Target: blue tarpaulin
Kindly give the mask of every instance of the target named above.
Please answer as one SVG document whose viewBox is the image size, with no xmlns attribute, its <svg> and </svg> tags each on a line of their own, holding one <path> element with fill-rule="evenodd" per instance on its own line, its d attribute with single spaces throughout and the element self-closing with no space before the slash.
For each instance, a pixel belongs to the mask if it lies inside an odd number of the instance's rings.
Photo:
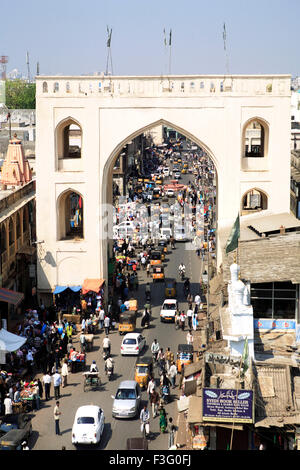
<svg viewBox="0 0 300 470">
<path fill-rule="evenodd" d="M 66 290 L 66 289 L 70 289 L 74 292 L 77 292 L 81 290 L 81 286 L 56 286 L 56 287 L 53 293 L 54 295 L 59 294 Z"/>
</svg>

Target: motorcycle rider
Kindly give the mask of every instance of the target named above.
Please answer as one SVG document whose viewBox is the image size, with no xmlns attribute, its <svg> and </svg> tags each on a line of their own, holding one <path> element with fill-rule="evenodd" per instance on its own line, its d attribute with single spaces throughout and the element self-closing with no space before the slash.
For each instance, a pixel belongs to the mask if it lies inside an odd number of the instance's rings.
<svg viewBox="0 0 300 470">
<path fill-rule="evenodd" d="M 179 266 L 178 271 L 179 269 L 179 273 L 182 277 L 185 273 L 185 266 L 181 261 L 181 264 Z"/>
<path fill-rule="evenodd" d="M 105 372 L 107 375 L 110 371 L 110 375 L 113 375 L 114 369 L 114 362 L 113 358 L 109 355 L 105 361 Z"/>
<path fill-rule="evenodd" d="M 105 338 L 104 336 L 103 343 L 103 351 L 105 355 L 110 354 L 111 346 L 111 342 L 107 335 Z"/>
<path fill-rule="evenodd" d="M 90 372 L 98 372 L 98 368 L 96 364 L 96 362 L 94 359 L 90 367 Z"/>
<path fill-rule="evenodd" d="M 186 296 L 190 291 L 190 282 L 189 278 L 187 278 L 184 283 L 184 290 Z"/>
<path fill-rule="evenodd" d="M 157 359 L 157 355 L 160 349 L 160 346 L 158 342 L 157 343 L 157 339 L 154 339 L 154 340 L 151 346 L 151 351 L 154 357 L 155 362 Z"/>
</svg>

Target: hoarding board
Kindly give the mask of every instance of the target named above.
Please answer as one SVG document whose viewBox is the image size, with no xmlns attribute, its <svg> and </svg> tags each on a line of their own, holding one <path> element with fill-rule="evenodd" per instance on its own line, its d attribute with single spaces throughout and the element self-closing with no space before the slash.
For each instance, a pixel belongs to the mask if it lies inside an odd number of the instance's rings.
<svg viewBox="0 0 300 470">
<path fill-rule="evenodd" d="M 207 421 L 230 422 L 234 421 L 237 423 L 253 423 L 254 410 L 253 391 L 249 390 L 220 389 L 204 388 L 203 391 L 203 421 Z"/>
</svg>

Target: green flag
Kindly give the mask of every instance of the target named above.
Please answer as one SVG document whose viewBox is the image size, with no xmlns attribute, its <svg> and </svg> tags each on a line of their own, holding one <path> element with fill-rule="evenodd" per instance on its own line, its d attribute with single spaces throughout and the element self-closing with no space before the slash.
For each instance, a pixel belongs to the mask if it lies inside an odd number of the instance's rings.
<svg viewBox="0 0 300 470">
<path fill-rule="evenodd" d="M 240 236 L 240 224 L 239 213 L 232 228 L 232 229 L 229 237 L 227 241 L 226 248 L 226 254 L 234 250 L 238 247 L 238 240 Z"/>
<path fill-rule="evenodd" d="M 244 346 L 243 355 L 242 353 L 243 373 L 244 373 L 248 370 L 249 366 L 249 353 L 248 342 L 248 338 L 246 337 Z"/>
</svg>

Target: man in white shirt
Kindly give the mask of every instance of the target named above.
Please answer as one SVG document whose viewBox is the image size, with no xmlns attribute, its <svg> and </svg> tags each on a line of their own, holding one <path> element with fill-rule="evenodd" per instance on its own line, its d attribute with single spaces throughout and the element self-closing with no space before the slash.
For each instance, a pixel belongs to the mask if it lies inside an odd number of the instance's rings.
<svg viewBox="0 0 300 470">
<path fill-rule="evenodd" d="M 176 384 L 177 367 L 176 366 L 174 362 L 173 361 L 170 367 L 168 373 L 171 381 L 172 387 L 173 388 L 175 388 Z"/>
<path fill-rule="evenodd" d="M 51 379 L 51 376 L 48 374 L 50 373 L 45 373 L 42 378 L 45 388 L 45 399 L 47 402 L 50 398 Z"/>
<path fill-rule="evenodd" d="M 4 400 L 5 411 L 5 415 L 10 414 L 14 413 L 13 412 L 12 405 L 12 401 L 9 395 L 10 394 L 7 394 L 5 399 Z"/>
<path fill-rule="evenodd" d="M 99 314 L 99 326 L 101 330 L 103 328 L 103 324 L 105 316 L 105 312 L 103 308 L 101 308 Z"/>
<path fill-rule="evenodd" d="M 191 308 L 189 308 L 186 313 L 186 314 L 188 321 L 188 326 L 190 330 L 192 328 L 192 324 L 193 310 Z"/>
<path fill-rule="evenodd" d="M 53 381 L 55 397 L 56 400 L 60 398 L 60 386 L 62 381 L 61 376 L 58 371 L 57 369 L 55 373 L 53 376 Z"/>
<path fill-rule="evenodd" d="M 67 384 L 68 368 L 68 364 L 66 360 L 63 363 L 61 371 L 62 379 L 62 388 L 64 388 Z"/>
<path fill-rule="evenodd" d="M 197 306 L 199 307 L 201 302 L 201 298 L 199 294 L 196 295 L 194 300 Z"/>
<path fill-rule="evenodd" d="M 110 324 L 110 319 L 107 315 L 104 319 L 104 323 L 105 333 L 107 335 L 109 334 Z"/>
</svg>

